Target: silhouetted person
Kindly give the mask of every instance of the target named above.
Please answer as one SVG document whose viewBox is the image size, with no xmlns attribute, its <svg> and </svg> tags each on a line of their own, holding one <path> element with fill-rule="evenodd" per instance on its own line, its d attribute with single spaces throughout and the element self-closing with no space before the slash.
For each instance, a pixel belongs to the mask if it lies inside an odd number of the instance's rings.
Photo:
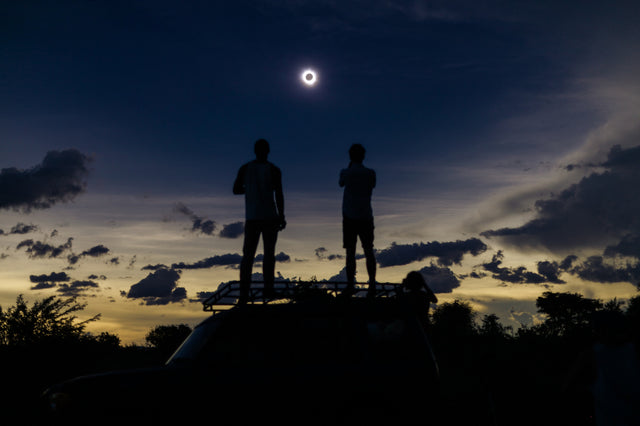
<svg viewBox="0 0 640 426">
<path fill-rule="evenodd" d="M 264 249 L 263 272 L 265 290 L 264 293 L 267 298 L 273 297 L 275 262 L 275 249 L 278 231 L 283 230 L 286 225 L 284 210 L 284 200 L 281 173 L 280 169 L 266 159 L 270 151 L 269 144 L 266 140 L 260 139 L 255 142 L 254 148 L 256 159 L 245 164 L 240 168 L 233 187 L 234 194 L 245 194 L 245 222 L 243 252 L 240 270 L 240 298 L 239 303 L 246 303 L 248 298 L 254 259 L 260 236 L 262 234 Z"/>
<path fill-rule="evenodd" d="M 376 261 L 373 248 L 374 234 L 374 224 L 371 203 L 372 191 L 376 184 L 376 176 L 375 171 L 364 166 L 365 148 L 360 144 L 353 144 L 349 150 L 350 161 L 349 167 L 340 171 L 339 185 L 344 188 L 342 208 L 343 218 L 343 245 L 346 250 L 346 272 L 348 285 L 347 294 L 353 293 L 355 286 L 356 260 L 356 244 L 359 236 L 364 253 L 369 280 L 369 296 L 375 296 Z"/>
<path fill-rule="evenodd" d="M 437 303 L 438 301 L 437 297 L 429 287 L 420 272 L 416 271 L 410 271 L 402 283 L 405 291 L 405 297 L 410 307 L 417 315 L 425 331 L 429 326 L 429 309 L 431 303 Z"/>
</svg>

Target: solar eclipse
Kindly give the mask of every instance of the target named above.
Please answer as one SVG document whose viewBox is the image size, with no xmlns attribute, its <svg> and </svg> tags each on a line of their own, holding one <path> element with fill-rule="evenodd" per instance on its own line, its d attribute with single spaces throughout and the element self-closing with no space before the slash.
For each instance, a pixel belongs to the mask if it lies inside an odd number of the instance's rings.
<svg viewBox="0 0 640 426">
<path fill-rule="evenodd" d="M 303 71 L 300 77 L 302 81 L 306 86 L 310 87 L 314 86 L 317 82 L 318 78 L 317 79 L 317 74 L 314 70 L 310 69 L 305 69 L 307 70 Z"/>
</svg>

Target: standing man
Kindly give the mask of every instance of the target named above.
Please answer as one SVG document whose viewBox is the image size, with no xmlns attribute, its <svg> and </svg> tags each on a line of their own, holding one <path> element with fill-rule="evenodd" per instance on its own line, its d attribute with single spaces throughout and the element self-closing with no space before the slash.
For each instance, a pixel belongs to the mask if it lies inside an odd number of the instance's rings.
<svg viewBox="0 0 640 426">
<path fill-rule="evenodd" d="M 254 149 L 256 159 L 245 164 L 240 168 L 233 187 L 233 194 L 245 194 L 245 222 L 243 252 L 240 270 L 240 296 L 239 303 L 244 304 L 248 301 L 253 264 L 260 235 L 262 235 L 264 248 L 263 273 L 264 281 L 264 298 L 274 297 L 275 246 L 277 239 L 277 233 L 285 228 L 284 201 L 281 173 L 280 169 L 266 159 L 270 151 L 269 143 L 264 139 L 260 139 L 255 142 Z"/>
<path fill-rule="evenodd" d="M 371 200 L 372 191 L 376 184 L 376 175 L 374 170 L 366 167 L 362 164 L 365 156 L 365 148 L 360 144 L 354 144 L 349 148 L 350 163 L 348 168 L 341 170 L 339 182 L 340 187 L 344 187 L 342 210 L 343 216 L 343 245 L 346 250 L 346 272 L 348 285 L 346 294 L 353 294 L 355 286 L 356 260 L 356 250 L 357 238 L 359 237 L 365 254 L 367 271 L 369 278 L 369 297 L 375 296 L 376 262 L 373 249 L 374 233 L 374 227 Z"/>
</svg>

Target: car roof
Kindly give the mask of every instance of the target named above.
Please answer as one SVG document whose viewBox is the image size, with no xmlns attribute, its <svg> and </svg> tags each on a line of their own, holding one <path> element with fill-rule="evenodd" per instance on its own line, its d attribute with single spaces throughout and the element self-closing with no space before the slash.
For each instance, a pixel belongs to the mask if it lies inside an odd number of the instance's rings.
<svg viewBox="0 0 640 426">
<path fill-rule="evenodd" d="M 334 298 L 318 298 L 285 303 L 259 303 L 233 306 L 229 309 L 215 312 L 212 316 L 204 320 L 200 325 L 213 322 L 224 321 L 229 318 L 280 316 L 300 317 L 318 316 L 329 317 L 340 317 L 351 316 L 369 319 L 395 319 L 415 317 L 414 313 L 400 299 L 392 298 L 381 298 L 377 299 L 355 298 L 348 299 Z"/>
</svg>

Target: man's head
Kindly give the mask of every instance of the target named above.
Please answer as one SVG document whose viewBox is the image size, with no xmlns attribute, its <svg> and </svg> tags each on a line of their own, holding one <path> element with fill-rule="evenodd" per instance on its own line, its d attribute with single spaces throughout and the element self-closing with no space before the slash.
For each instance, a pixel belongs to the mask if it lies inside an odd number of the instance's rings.
<svg viewBox="0 0 640 426">
<path fill-rule="evenodd" d="M 365 155 L 365 149 L 361 144 L 357 143 L 352 145 L 349 150 L 349 154 L 350 158 L 351 161 L 357 163 L 362 163 L 364 159 Z"/>
<path fill-rule="evenodd" d="M 270 151 L 269 143 L 264 139 L 260 139 L 255 142 L 254 149 L 255 154 L 257 159 L 262 160 L 266 160 Z"/>
</svg>

